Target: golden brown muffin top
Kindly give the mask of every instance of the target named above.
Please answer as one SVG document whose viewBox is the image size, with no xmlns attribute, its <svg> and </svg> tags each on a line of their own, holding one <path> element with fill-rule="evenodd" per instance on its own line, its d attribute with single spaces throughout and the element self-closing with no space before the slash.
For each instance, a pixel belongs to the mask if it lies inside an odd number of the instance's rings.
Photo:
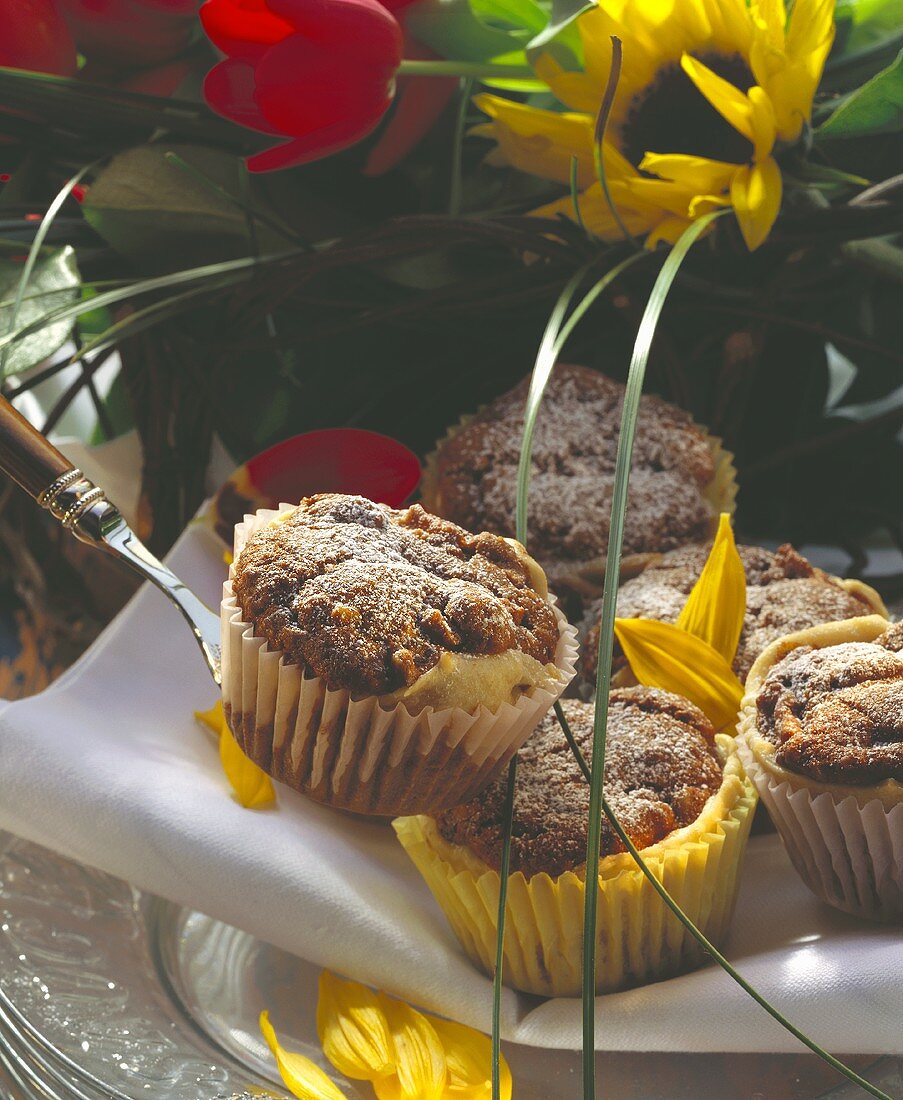
<svg viewBox="0 0 903 1100">
<path fill-rule="evenodd" d="M 776 746 L 774 761 L 791 771 L 821 782 L 868 786 L 892 779 L 903 783 L 903 624 L 897 622 L 871 642 L 851 642 L 820 648 L 804 646 L 792 651 L 770 670 L 757 697 L 757 730 Z"/>
<path fill-rule="evenodd" d="M 813 566 L 788 543 L 773 552 L 758 546 L 737 546 L 747 580 L 747 606 L 733 667 L 738 677 L 744 681 L 756 658 L 770 643 L 783 636 L 818 624 L 862 616 L 873 612 L 874 608 L 863 598 L 843 588 L 834 578 Z M 652 619 L 672 623 L 676 621 L 707 559 L 712 544 L 695 544 L 668 552 L 638 575 L 620 586 L 616 613 L 621 617 Z M 593 686 L 595 681 L 601 601 L 595 601 L 588 611 L 587 620 L 595 624 L 589 631 L 581 656 L 581 675 L 586 684 Z M 616 658 L 624 659 L 616 645 Z"/>
<path fill-rule="evenodd" d="M 326 680 L 330 688 L 380 696 L 409 685 L 438 663 L 443 652 L 488 656 L 516 648 L 544 664 L 552 661 L 560 638 L 554 612 L 543 596 L 534 590 L 524 553 L 497 536 L 486 533 L 474 535 L 428 513 L 418 505 L 399 511 L 354 495 L 322 494 L 306 498 L 291 512 L 251 536 L 235 563 L 233 586 L 243 616 L 270 645 Z"/>
<path fill-rule="evenodd" d="M 606 553 L 617 445 L 624 386 L 587 367 L 557 365 L 547 387 L 535 430 L 530 488 L 529 549 L 542 563 L 587 561 Z M 634 449 L 624 543 L 624 553 L 658 552 L 704 537 L 711 529 L 712 509 L 702 493 L 714 476 L 713 460 L 706 438 L 687 413 L 657 397 L 645 394 L 641 399 Z M 529 378 L 516 387 L 495 400 L 441 446 L 437 458 L 437 476 L 443 514 L 464 526 L 514 534 L 516 479 Z"/>
<path fill-rule="evenodd" d="M 722 768 L 715 752 L 713 727 L 701 711 L 684 698 L 656 689 L 635 686 L 611 691 L 605 756 L 604 795 L 636 847 L 644 849 L 694 821 L 722 782 Z M 553 713 L 549 714 L 519 753 L 510 867 L 528 877 L 546 871 L 552 878 L 585 865 L 590 788 Z M 439 832 L 448 842 L 465 846 L 492 868 L 500 870 L 507 773 L 472 800 L 442 814 L 437 820 Z M 593 705 L 571 699 L 561 702 L 569 725 L 588 764 L 592 759 Z M 624 851 L 623 845 L 603 815 L 601 847 L 602 856 Z"/>
</svg>

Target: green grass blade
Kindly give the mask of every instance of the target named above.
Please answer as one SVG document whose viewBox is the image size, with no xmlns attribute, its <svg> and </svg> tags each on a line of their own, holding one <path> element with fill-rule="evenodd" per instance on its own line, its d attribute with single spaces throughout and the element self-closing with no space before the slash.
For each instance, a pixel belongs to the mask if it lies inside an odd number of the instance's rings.
<svg viewBox="0 0 903 1100">
<path fill-rule="evenodd" d="M 83 313 L 121 302 L 142 294 L 199 281 L 213 280 L 218 289 L 219 275 L 233 275 L 232 282 L 238 282 L 249 276 L 253 268 L 279 262 L 304 254 L 303 250 L 298 249 L 257 258 L 248 257 L 206 265 L 139 281 L 126 287 L 105 292 L 90 299 L 51 311 L 27 325 L 0 337 L 0 350 L 49 323 L 76 317 Z"/>
<path fill-rule="evenodd" d="M 599 295 L 638 257 L 632 256 L 601 276 L 577 305 L 565 323 L 567 311 L 592 264 L 583 265 L 568 282 L 558 298 L 547 323 L 536 359 L 525 408 L 524 424 L 517 479 L 516 522 L 516 537 L 526 546 L 529 484 L 534 430 L 543 395 L 559 352 L 576 325 Z M 517 761 L 516 755 L 509 766 L 500 877 L 500 890 L 497 920 L 496 964 L 493 982 L 492 1032 L 492 1100 L 499 1100 L 500 1009 L 503 969 L 507 894 Z"/>
<path fill-rule="evenodd" d="M 594 748 L 591 773 L 586 869 L 586 884 L 597 882 L 601 834 L 601 805 L 608 707 L 613 649 L 613 632 L 633 444 L 646 367 L 659 318 L 672 283 L 688 251 L 714 220 L 729 211 L 718 210 L 699 219 L 687 228 L 669 253 L 655 282 L 637 333 L 626 384 L 618 443 L 603 594 L 596 685 L 596 701 L 594 719 Z M 583 1018 L 583 1084 L 585 1100 L 595 1100 L 595 1001 L 597 890 L 588 886 L 585 892 L 584 925 Z"/>
<path fill-rule="evenodd" d="M 13 333 L 27 288 L 45 240 L 56 216 L 71 193 L 81 180 L 95 165 L 91 164 L 84 167 L 66 182 L 54 198 L 41 220 L 28 253 L 18 284 L 9 322 L 9 331 Z M 10 344 L 4 344 L 0 353 L 0 378 L 5 377 Z"/>
<path fill-rule="evenodd" d="M 619 38 L 613 35 L 611 39 L 612 49 L 612 61 L 607 84 L 596 120 L 594 134 L 593 151 L 595 171 L 609 209 L 624 239 L 635 247 L 639 247 L 627 228 L 617 207 L 612 198 L 604 166 L 602 151 L 609 118 L 613 105 L 621 70 L 622 54 L 622 44 Z"/>
<path fill-rule="evenodd" d="M 448 210 L 450 218 L 460 217 L 463 195 L 463 148 L 467 114 L 474 82 L 472 78 L 466 78 L 461 81 L 459 92 L 460 99 L 454 128 Z"/>
</svg>

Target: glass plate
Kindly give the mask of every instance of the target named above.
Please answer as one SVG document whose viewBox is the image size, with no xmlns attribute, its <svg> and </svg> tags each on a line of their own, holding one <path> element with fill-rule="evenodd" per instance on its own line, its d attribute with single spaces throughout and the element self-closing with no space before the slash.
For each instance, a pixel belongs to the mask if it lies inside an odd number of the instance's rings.
<svg viewBox="0 0 903 1100">
<path fill-rule="evenodd" d="M 309 964 L 208 917 L 143 894 L 109 876 L 61 858 L 33 844 L 0 833 L 0 1099 L 13 1100 L 248 1100 L 252 1097 L 287 1097 L 256 1023 L 260 1011 L 267 1007 L 285 1045 L 320 1062 L 351 1100 L 372 1099 L 372 1090 L 334 1074 L 319 1051 L 314 1020 L 317 970 Z M 754 1055 L 599 1054 L 596 1067 L 605 1095 L 650 1100 L 769 1098 L 854 1097 L 863 1093 L 847 1085 L 826 1093 L 837 1078 L 813 1056 Z M 519 1100 L 577 1099 L 581 1096 L 579 1054 L 506 1045 Z M 895 1059 L 872 1060 L 867 1075 L 893 1096 L 903 1097 L 903 1061 Z M 862 1070 L 871 1060 L 858 1058 Z"/>
</svg>

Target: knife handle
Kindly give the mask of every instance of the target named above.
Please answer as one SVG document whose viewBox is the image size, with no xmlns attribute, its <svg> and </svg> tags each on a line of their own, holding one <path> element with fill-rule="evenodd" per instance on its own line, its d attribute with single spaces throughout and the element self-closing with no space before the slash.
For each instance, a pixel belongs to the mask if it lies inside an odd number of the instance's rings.
<svg viewBox="0 0 903 1100">
<path fill-rule="evenodd" d="M 47 494 L 65 478 L 75 473 L 72 463 L 66 458 L 4 398 L 0 395 L 0 468 L 34 498 L 43 504 Z"/>
</svg>

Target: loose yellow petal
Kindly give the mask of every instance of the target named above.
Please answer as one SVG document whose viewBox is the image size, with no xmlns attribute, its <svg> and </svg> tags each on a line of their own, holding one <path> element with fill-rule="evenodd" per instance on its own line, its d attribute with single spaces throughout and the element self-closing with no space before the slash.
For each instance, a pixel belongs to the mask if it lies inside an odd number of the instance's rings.
<svg viewBox="0 0 903 1100">
<path fill-rule="evenodd" d="M 445 1052 L 434 1027 L 427 1017 L 403 1002 L 378 994 L 394 1043 L 397 1077 L 375 1079 L 373 1086 L 379 1100 L 444 1100 L 447 1080 L 447 1064 Z"/>
<path fill-rule="evenodd" d="M 651 620 L 617 618 L 615 622 L 615 634 L 637 680 L 647 686 L 661 688 L 683 696 L 700 707 L 718 730 L 735 724 L 742 696 L 742 686 L 725 658 L 705 641 L 673 624 Z"/>
<path fill-rule="evenodd" d="M 394 1042 L 382 1001 L 378 995 L 360 983 L 343 980 L 324 970 L 320 975 L 317 1011 L 317 1029 L 320 1042 L 327 1057 L 338 1070 L 348 1078 L 373 1081 L 393 1075 L 396 1067 Z"/>
<path fill-rule="evenodd" d="M 270 777 L 257 765 L 245 755 L 232 734 L 225 719 L 222 702 L 218 701 L 213 707 L 206 711 L 194 713 L 195 718 L 219 737 L 219 751 L 221 764 L 233 790 L 234 797 L 243 807 L 251 809 L 261 808 L 275 802 L 275 792 Z"/>
<path fill-rule="evenodd" d="M 219 736 L 223 727 L 225 719 L 221 700 L 219 700 L 208 711 L 194 711 L 194 718 L 207 727 L 218 736 Z"/>
<path fill-rule="evenodd" d="M 224 723 L 220 738 L 220 758 L 223 769 L 233 789 L 234 795 L 241 806 L 248 809 L 256 809 L 272 804 L 275 800 L 275 792 L 270 777 L 243 752 L 228 726 Z"/>
<path fill-rule="evenodd" d="M 722 655 L 729 664 L 733 661 L 743 625 L 746 607 L 746 581 L 744 567 L 736 548 L 729 514 L 722 513 L 714 542 L 702 572 L 676 622 L 678 627 L 704 640 Z"/>
<path fill-rule="evenodd" d="M 731 199 L 743 236 L 750 250 L 758 248 L 767 237 L 777 217 L 780 208 L 782 195 L 782 180 L 779 167 L 771 157 L 761 163 L 741 167 L 732 180 Z"/>
<path fill-rule="evenodd" d="M 491 1041 L 487 1035 L 465 1026 L 451 1021 L 430 1017 L 431 1022 L 444 1048 L 447 1062 L 448 1079 L 446 1097 L 458 1100 L 491 1100 Z M 511 1100 L 513 1085 L 510 1069 L 505 1058 L 500 1055 L 500 1100 Z"/>
<path fill-rule="evenodd" d="M 284 1083 L 291 1093 L 300 1100 L 348 1100 L 321 1068 L 305 1056 L 285 1051 L 281 1046 L 269 1019 L 268 1012 L 263 1011 L 259 1019 L 260 1027 L 266 1041 L 276 1060 L 279 1071 Z"/>
</svg>

